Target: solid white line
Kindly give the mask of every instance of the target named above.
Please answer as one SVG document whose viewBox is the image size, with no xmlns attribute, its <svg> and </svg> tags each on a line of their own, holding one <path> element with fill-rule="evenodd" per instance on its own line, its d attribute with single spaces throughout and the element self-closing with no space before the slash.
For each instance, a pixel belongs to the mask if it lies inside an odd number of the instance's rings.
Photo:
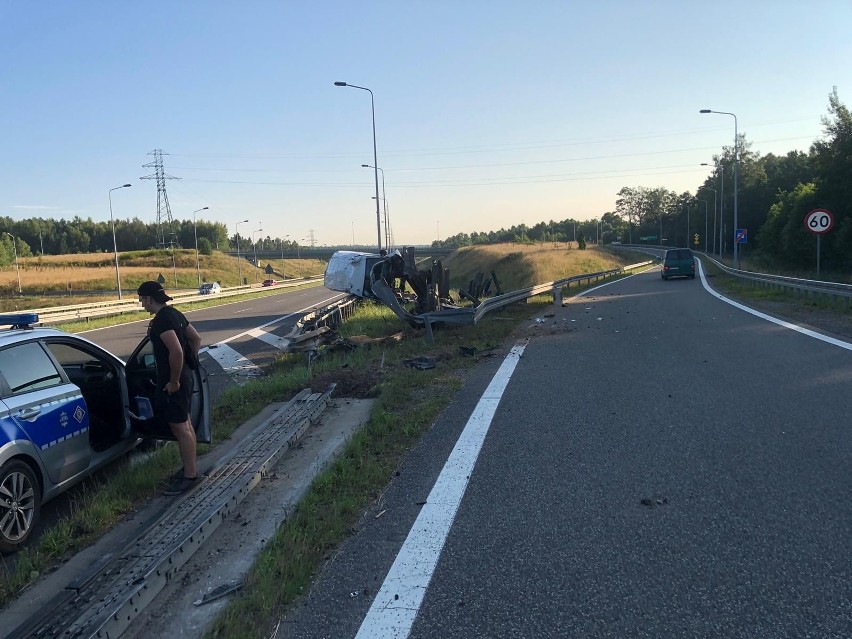
<svg viewBox="0 0 852 639">
<path fill-rule="evenodd" d="M 206 351 L 219 365 L 227 374 L 242 377 L 252 377 L 262 375 L 262 369 L 231 347 L 225 344 L 218 344 L 214 347 L 212 347 Z"/>
<path fill-rule="evenodd" d="M 295 316 L 339 298 L 342 297 L 342 294 L 337 294 L 333 296 L 303 309 L 275 319 L 249 330 L 226 339 L 211 346 L 200 349 L 199 354 L 206 352 L 211 348 L 220 346 L 245 336 L 253 337 L 252 333 L 257 330 L 279 323 L 291 317 Z"/>
<path fill-rule="evenodd" d="M 840 340 L 774 317 L 751 308 L 728 298 L 715 291 L 707 282 L 701 261 L 696 259 L 702 284 L 706 291 L 718 299 L 737 308 L 762 319 L 812 338 L 852 351 L 852 343 Z M 611 281 L 581 292 L 572 297 L 579 297 L 628 278 L 622 278 L 618 280 Z"/>
<path fill-rule="evenodd" d="M 502 395 L 525 348 L 525 344 L 517 344 L 509 353 L 477 404 L 396 558 L 357 634 L 355 639 L 404 639 L 409 635 L 460 503 L 466 489 L 481 448 Z"/>
<path fill-rule="evenodd" d="M 847 342 L 818 333 L 814 331 L 788 322 L 771 316 L 746 306 L 723 296 L 711 288 L 707 282 L 704 274 L 702 265 L 700 260 L 696 260 L 699 268 L 699 272 L 702 284 L 709 293 L 720 300 L 748 313 L 783 327 L 847 350 L 852 350 L 852 344 Z"/>
</svg>

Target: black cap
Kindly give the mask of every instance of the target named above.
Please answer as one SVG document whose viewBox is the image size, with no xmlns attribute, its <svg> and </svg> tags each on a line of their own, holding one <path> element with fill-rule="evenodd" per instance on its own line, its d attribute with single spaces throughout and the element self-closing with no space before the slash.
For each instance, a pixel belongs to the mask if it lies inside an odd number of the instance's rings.
<svg viewBox="0 0 852 639">
<path fill-rule="evenodd" d="M 141 284 L 137 290 L 137 295 L 151 297 L 158 303 L 164 303 L 167 301 L 171 301 L 173 298 L 167 295 L 162 285 L 156 281 L 146 281 Z"/>
</svg>

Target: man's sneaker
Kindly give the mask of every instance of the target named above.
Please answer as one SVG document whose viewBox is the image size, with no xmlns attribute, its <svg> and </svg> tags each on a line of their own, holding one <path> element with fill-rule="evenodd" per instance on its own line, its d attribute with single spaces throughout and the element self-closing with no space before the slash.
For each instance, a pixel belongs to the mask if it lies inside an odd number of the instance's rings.
<svg viewBox="0 0 852 639">
<path fill-rule="evenodd" d="M 170 485 L 161 493 L 166 496 L 172 496 L 182 494 L 190 490 L 199 483 L 199 477 L 189 478 L 182 476 Z"/>
</svg>

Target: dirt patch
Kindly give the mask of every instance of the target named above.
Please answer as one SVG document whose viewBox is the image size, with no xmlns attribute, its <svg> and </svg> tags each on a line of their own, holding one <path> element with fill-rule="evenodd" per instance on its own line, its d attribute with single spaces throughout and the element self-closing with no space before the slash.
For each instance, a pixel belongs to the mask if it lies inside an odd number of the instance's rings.
<svg viewBox="0 0 852 639">
<path fill-rule="evenodd" d="M 314 375 L 310 383 L 312 389 L 319 391 L 326 389 L 331 384 L 337 384 L 332 397 L 339 398 L 365 399 L 376 397 L 378 393 L 378 386 L 380 379 L 380 373 L 374 368 L 360 369 L 348 366 L 344 366 L 336 370 Z"/>
</svg>

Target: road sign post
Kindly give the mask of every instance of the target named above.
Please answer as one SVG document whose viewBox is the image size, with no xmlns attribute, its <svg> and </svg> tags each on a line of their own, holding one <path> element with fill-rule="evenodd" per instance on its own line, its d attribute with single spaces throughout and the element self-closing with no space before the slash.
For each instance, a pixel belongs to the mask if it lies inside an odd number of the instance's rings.
<svg viewBox="0 0 852 639">
<path fill-rule="evenodd" d="M 832 213 L 823 209 L 816 209 L 809 212 L 804 219 L 805 228 L 816 235 L 817 239 L 816 268 L 816 274 L 819 275 L 820 271 L 820 260 L 821 238 L 822 234 L 826 233 L 832 229 L 834 224 L 834 218 Z"/>
</svg>

